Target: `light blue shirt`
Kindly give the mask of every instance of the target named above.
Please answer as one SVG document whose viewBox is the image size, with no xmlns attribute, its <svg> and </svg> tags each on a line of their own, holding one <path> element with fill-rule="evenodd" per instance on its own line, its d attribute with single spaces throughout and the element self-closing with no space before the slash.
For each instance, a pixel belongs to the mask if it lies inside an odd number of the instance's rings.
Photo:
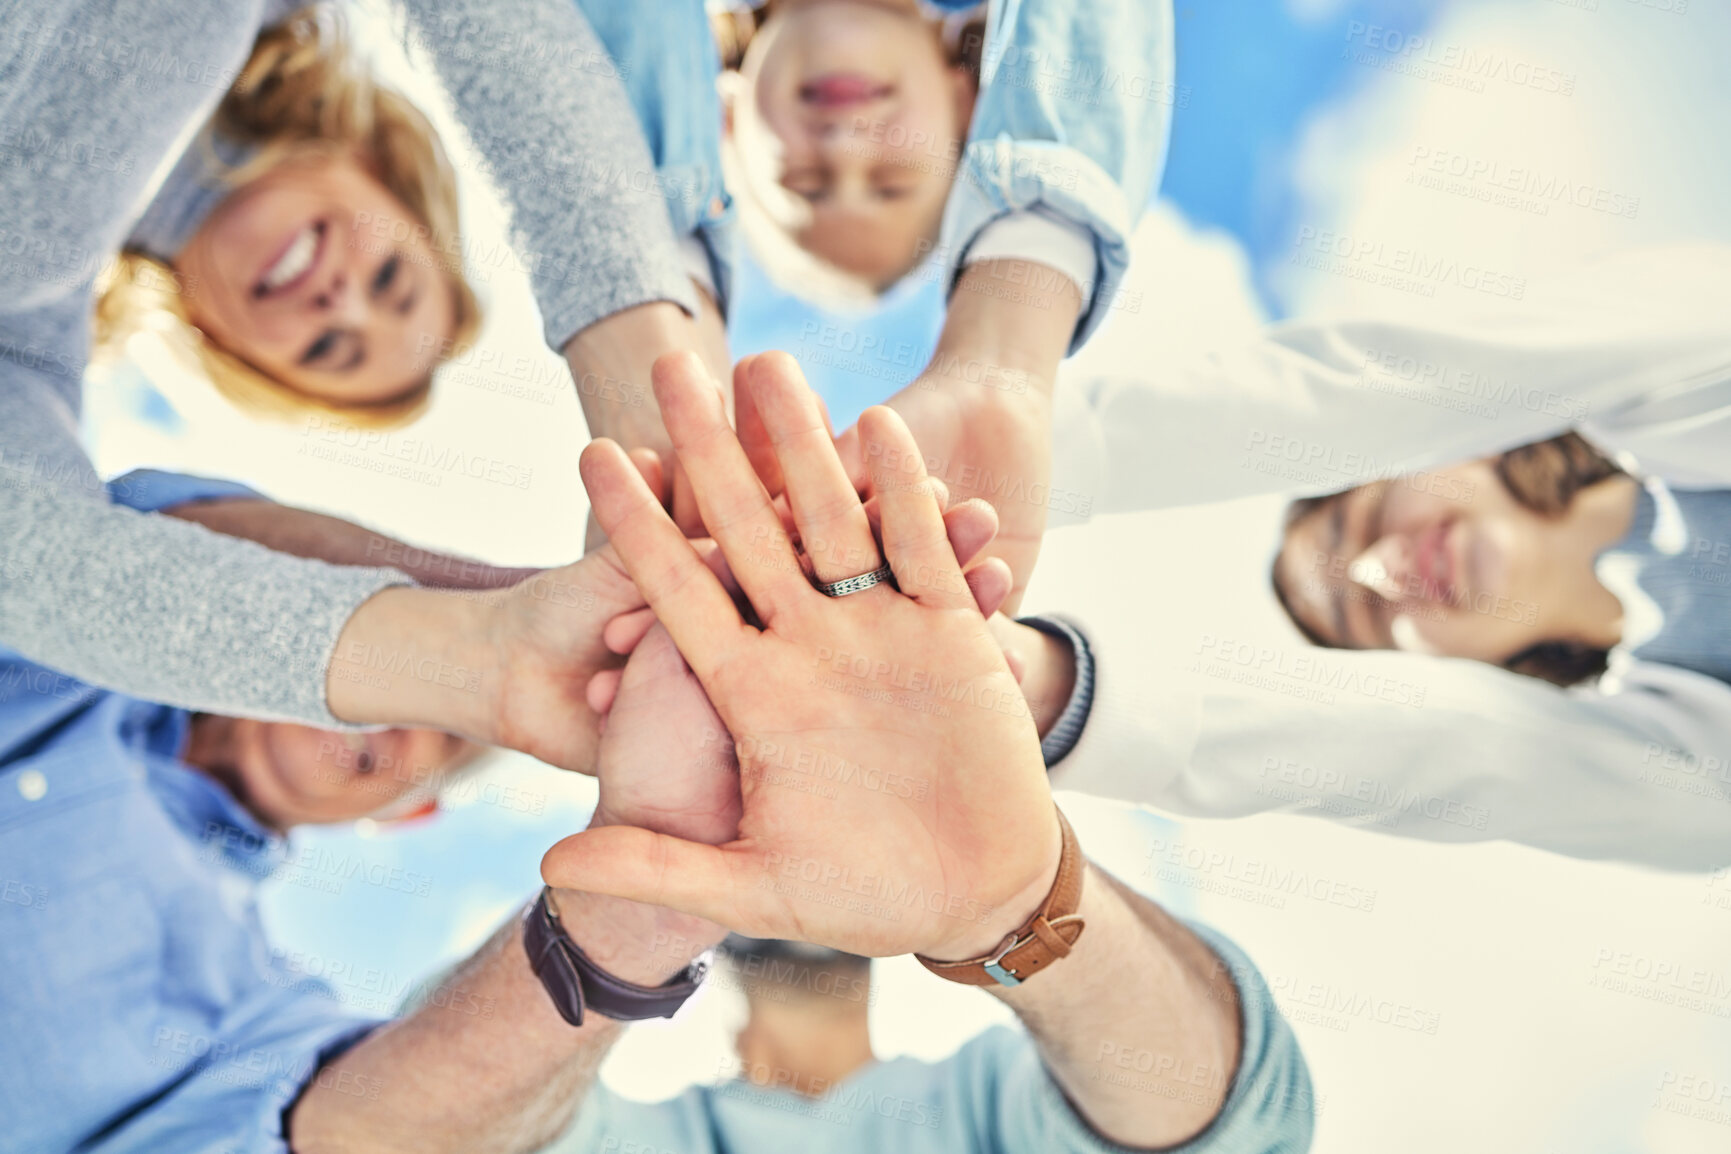
<svg viewBox="0 0 1731 1154">
<path fill-rule="evenodd" d="M 1644 597 L 1644 612 L 1632 611 L 1626 615 L 1625 634 L 1631 656 L 1691 670 L 1731 684 L 1731 490 L 1670 487 L 1653 478 L 1637 490 L 1637 502 L 1630 528 L 1621 541 L 1601 554 L 1601 561 L 1623 562 Z"/>
<path fill-rule="evenodd" d="M 1108 314 L 1128 267 L 1130 236 L 1155 190 L 1166 156 L 1172 110 L 1182 94 L 1175 86 L 1171 0 L 991 0 L 980 88 L 960 166 L 944 214 L 938 250 L 952 285 L 974 241 L 988 224 L 1013 212 L 1038 210 L 1081 227 L 1093 237 L 1097 274 L 1092 284 L 1082 286 L 1084 303 L 1070 350 L 1078 349 Z M 719 59 L 702 0 L 577 0 L 624 80 L 660 173 L 676 236 L 698 235 L 707 248 L 724 296 L 732 280 L 733 211 L 720 177 Z M 959 13 L 981 6 L 976 0 L 927 0 L 933 10 Z"/>
<path fill-rule="evenodd" d="M 950 1058 L 933 1064 L 908 1058 L 870 1064 L 817 1098 L 736 1081 L 694 1088 L 660 1103 L 631 1102 L 597 1085 L 570 1130 L 545 1154 L 752 1154 L 775 1151 L 821 1151 L 825 1154 L 1125 1154 L 1126 1149 L 1099 1137 L 1082 1120 L 1048 1073 L 1032 1040 L 1019 1030 L 996 1026 L 973 1039 Z M 1309 1149 L 1315 1110 L 1307 1067 L 1290 1027 L 1280 1016 L 1258 971 L 1232 943 L 1203 927 L 1193 927 L 1231 972 L 1240 992 L 1242 1056 L 1220 1115 L 1203 1133 L 1170 1154 L 1294 1154 Z M 1099 1076 L 1169 1096 L 1184 1088 L 1150 1076 L 1151 1065 L 1131 1058 L 1129 1062 L 1102 1061 Z M 1195 1080 L 1200 1093 L 1209 1076 L 1199 1072 Z"/>
<path fill-rule="evenodd" d="M 1095 283 L 1082 286 L 1084 305 L 1072 342 L 1072 353 L 1104 322 L 1129 266 L 1131 236 L 1156 187 L 1165 162 L 1172 111 L 1182 95 L 1174 83 L 1173 21 L 1170 0 L 993 0 L 989 7 L 980 89 L 960 167 L 944 213 L 939 248 L 949 265 L 951 285 L 966 259 L 968 250 L 987 224 L 1013 212 L 1037 209 L 1085 228 L 1093 237 L 1097 268 Z M 957 10 L 967 6 L 959 2 L 940 5 Z"/>
<path fill-rule="evenodd" d="M 695 237 L 704 247 L 723 316 L 727 313 L 732 284 L 734 212 L 723 181 L 720 150 L 723 115 L 717 82 L 720 71 L 719 55 L 702 0 L 576 0 L 578 6 L 615 65 L 647 141 L 676 238 Z"/>
<path fill-rule="evenodd" d="M 282 1115 L 322 1064 L 377 1024 L 342 1008 L 329 987 L 289 971 L 269 947 L 255 903 L 255 889 L 286 857 L 284 840 L 261 827 L 225 789 L 181 761 L 191 714 L 103 691 L 0 650 L 0 974 L 0 1154 L 283 1152 Z M 240 485 L 137 472 L 109 487 L 116 502 L 149 511 L 200 498 L 250 494 Z M 355 1084 L 349 1090 L 364 1095 L 379 1088 Z"/>
</svg>

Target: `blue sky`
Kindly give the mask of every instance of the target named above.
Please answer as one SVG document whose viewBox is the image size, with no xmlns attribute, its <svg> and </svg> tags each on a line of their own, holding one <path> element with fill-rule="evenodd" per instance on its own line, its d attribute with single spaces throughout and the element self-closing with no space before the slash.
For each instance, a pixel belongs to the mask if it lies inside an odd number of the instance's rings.
<svg viewBox="0 0 1731 1154">
<path fill-rule="evenodd" d="M 1219 229 L 1236 238 L 1258 268 L 1291 241 L 1299 203 L 1292 179 L 1301 131 L 1319 108 L 1373 82 L 1376 74 L 1343 60 L 1344 31 L 1355 21 L 1421 34 L 1441 4 L 1436 0 L 1235 0 L 1231 3 L 1181 2 L 1175 13 L 1179 98 L 1175 104 L 1167 165 L 1158 193 L 1198 229 Z M 817 335 L 824 324 L 840 320 L 858 337 L 874 337 L 884 347 L 905 341 L 928 353 L 936 341 L 941 315 L 941 287 L 929 277 L 897 287 L 879 312 L 835 318 L 777 288 L 743 255 L 731 335 L 739 354 L 775 349 L 803 352 L 807 375 L 826 398 L 838 428 L 850 423 L 862 408 L 887 398 L 902 382 L 878 371 L 885 366 L 835 354 Z M 1267 279 L 1258 276 L 1254 287 L 1265 312 L 1276 317 L 1286 312 Z"/>
</svg>

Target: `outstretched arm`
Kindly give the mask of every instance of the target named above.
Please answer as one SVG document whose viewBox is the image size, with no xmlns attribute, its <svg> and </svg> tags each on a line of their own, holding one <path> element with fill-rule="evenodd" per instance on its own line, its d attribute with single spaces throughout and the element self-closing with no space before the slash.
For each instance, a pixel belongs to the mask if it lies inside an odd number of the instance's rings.
<svg viewBox="0 0 1731 1154">
<path fill-rule="evenodd" d="M 983 498 L 997 508 L 1001 528 L 990 552 L 1009 564 L 1015 583 L 1005 611 L 1013 613 L 1031 576 L 1045 529 L 1050 503 L 1052 391 L 1059 364 L 1069 348 L 1082 298 L 1076 284 L 1048 267 L 1023 260 L 992 260 L 969 265 L 960 276 L 933 359 L 918 379 L 887 402 L 911 428 L 929 474 L 945 483 L 956 499 Z M 882 447 L 861 443 L 857 427 L 844 436 L 844 448 L 855 460 L 856 477 L 882 463 Z M 1036 292 L 1026 288 L 1031 281 L 1046 286 Z"/>
<path fill-rule="evenodd" d="M 341 565 L 395 568 L 426 588 L 487 589 L 512 586 L 539 572 L 534 569 L 500 567 L 416 547 L 348 521 L 311 511 L 280 505 L 264 498 L 239 498 L 193 501 L 162 510 L 166 515 L 192 522 L 224 535 L 255 541 L 277 552 Z"/>
<path fill-rule="evenodd" d="M 511 921 L 412 1015 L 386 1026 L 320 1070 L 291 1111 L 288 1130 L 296 1154 L 433 1154 L 471 1150 L 526 1151 L 546 1144 L 568 1123 L 608 1049 L 622 1033 L 621 1024 L 594 1013 L 572 1028 L 559 1014 L 527 961 L 520 920 Z M 690 948 L 718 942 L 722 931 L 704 922 L 638 903 L 569 891 L 555 891 L 558 914 L 571 936 L 597 964 L 623 980 L 654 987 L 688 965 Z M 379 1087 L 376 1098 L 343 1091 L 356 1085 Z M 473 1013 L 475 1005 L 491 1006 L 491 1015 Z"/>
<path fill-rule="evenodd" d="M 1014 1010 L 1035 1037 L 1049 1071 L 1071 1102 L 1096 1131 L 1113 1141 L 1135 1147 L 1167 1147 L 1192 1138 L 1219 1116 L 1237 1072 L 1240 1056 L 1239 999 L 1232 975 L 1208 946 L 1167 912 L 1092 866 L 1084 882 L 1080 912 L 1087 927 L 1068 958 L 1050 972 L 1015 988 L 987 987 Z M 1137 1077 L 1113 1077 L 1127 1068 Z"/>
<path fill-rule="evenodd" d="M 511 922 L 415 1013 L 375 1034 L 321 1071 L 294 1109 L 293 1146 L 301 1154 L 329 1149 L 351 1154 L 374 1151 L 521 1150 L 543 1145 L 564 1127 L 589 1087 L 602 1057 L 622 1031 L 620 1025 L 592 1012 L 577 1029 L 560 1018 L 525 957 L 520 920 Z M 655 628 L 636 649 L 623 674 L 599 756 L 600 798 L 591 827 L 625 823 L 705 843 L 727 842 L 737 834 L 739 786 L 730 743 L 699 685 L 664 631 Z M 719 940 L 724 932 L 711 922 L 627 900 L 559 889 L 553 902 L 569 935 L 600 968 L 635 985 L 658 986 Z M 379 1097 L 365 1100 L 339 1090 L 356 1085 L 381 1087 Z M 494 1007 L 491 1015 L 473 1014 L 476 1004 Z"/>
<path fill-rule="evenodd" d="M 649 389 L 649 365 L 663 352 L 696 350 L 716 372 L 726 363 L 725 340 L 718 310 L 692 282 L 680 256 L 653 157 L 614 61 L 572 0 L 521 0 L 505 6 L 480 0 L 408 0 L 404 9 L 511 212 L 513 243 L 528 266 L 549 346 L 566 356 L 592 435 L 615 438 L 628 448 L 668 449 L 667 439 Z M 678 502 L 682 525 L 693 525 L 687 496 Z"/>
</svg>

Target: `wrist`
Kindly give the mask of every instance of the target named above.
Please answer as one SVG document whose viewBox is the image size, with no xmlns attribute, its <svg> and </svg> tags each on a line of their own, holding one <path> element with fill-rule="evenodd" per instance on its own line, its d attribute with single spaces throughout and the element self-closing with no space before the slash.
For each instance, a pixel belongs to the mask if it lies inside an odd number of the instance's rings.
<svg viewBox="0 0 1731 1154">
<path fill-rule="evenodd" d="M 1074 648 L 1068 639 L 1028 626 L 1019 626 L 1034 635 L 1027 640 L 1031 657 L 1024 692 L 1042 740 L 1047 736 L 1063 714 L 1075 690 L 1077 671 L 1077 660 Z"/>
<path fill-rule="evenodd" d="M 686 968 L 696 958 L 723 941 L 727 929 L 708 920 L 658 906 L 576 890 L 553 888 L 548 901 L 568 936 L 592 962 L 612 976 L 637 985 L 654 986 L 662 984 Z"/>
<path fill-rule="evenodd" d="M 696 346 L 696 323 L 674 303 L 662 301 L 633 306 L 600 320 L 575 335 L 563 349 L 592 438 L 606 436 L 629 448 L 646 447 L 660 450 L 671 446 L 660 420 L 651 385 L 651 369 L 655 359 L 664 352 Z"/>
<path fill-rule="evenodd" d="M 993 618 L 989 624 L 1000 645 L 1022 668 L 1020 686 L 1040 737 L 1043 741 L 1062 716 L 1074 693 L 1077 675 L 1077 654 L 1068 639 L 999 615 Z"/>
<path fill-rule="evenodd" d="M 498 594 L 457 594 L 412 587 L 392 587 L 375 594 L 358 608 L 341 631 L 326 672 L 326 705 L 343 722 L 443 729 L 486 744 L 495 744 L 495 700 L 499 690 L 498 660 L 490 641 Z"/>
<path fill-rule="evenodd" d="M 920 952 L 921 956 L 936 962 L 953 962 L 982 957 L 995 952 L 1007 937 L 1025 925 L 1044 904 L 1056 885 L 1062 854 L 1062 838 L 1055 820 L 1049 829 L 1042 865 L 1028 882 L 1000 902 L 986 915 L 968 924 L 936 945 Z"/>
<path fill-rule="evenodd" d="M 737 786 L 731 777 L 727 783 L 732 792 L 732 805 L 717 799 L 724 809 L 711 813 L 644 809 L 629 807 L 619 810 L 612 808 L 605 797 L 599 801 L 589 823 L 591 829 L 607 826 L 630 826 L 704 845 L 722 845 L 737 838 L 740 808 L 737 802 Z M 609 769 L 603 765 L 596 771 L 605 792 Z"/>
</svg>

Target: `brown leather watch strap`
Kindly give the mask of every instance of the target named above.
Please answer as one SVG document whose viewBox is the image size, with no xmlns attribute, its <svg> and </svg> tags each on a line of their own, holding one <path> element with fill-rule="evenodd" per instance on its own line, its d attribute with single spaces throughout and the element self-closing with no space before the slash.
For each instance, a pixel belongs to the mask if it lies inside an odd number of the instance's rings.
<svg viewBox="0 0 1731 1154">
<path fill-rule="evenodd" d="M 951 981 L 978 986 L 1016 986 L 1068 954 L 1084 929 L 1084 921 L 1078 914 L 1086 863 L 1073 830 L 1060 810 L 1058 814 L 1062 840 L 1061 856 L 1053 886 L 1039 909 L 1020 928 L 1008 935 L 992 954 L 962 961 L 942 962 L 915 955 L 929 971 Z"/>
</svg>

